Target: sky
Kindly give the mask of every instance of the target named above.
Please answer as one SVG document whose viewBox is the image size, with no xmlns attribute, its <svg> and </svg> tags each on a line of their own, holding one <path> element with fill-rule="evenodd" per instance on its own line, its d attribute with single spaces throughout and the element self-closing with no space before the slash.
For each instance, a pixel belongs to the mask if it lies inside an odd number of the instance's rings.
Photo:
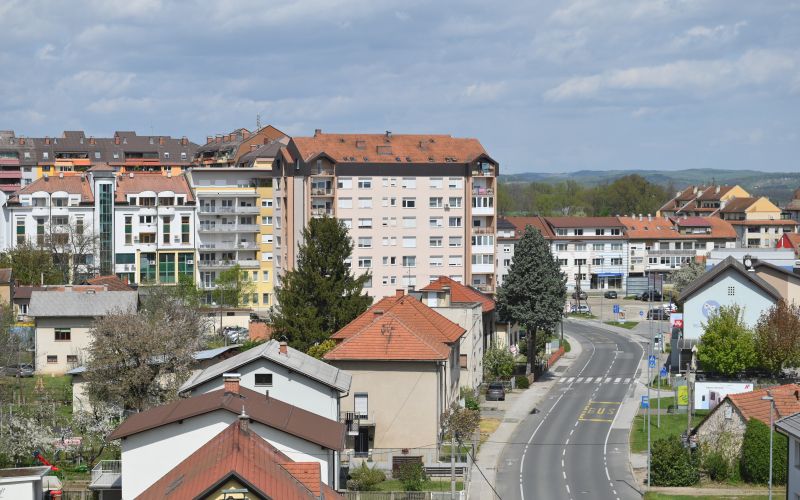
<svg viewBox="0 0 800 500">
<path fill-rule="evenodd" d="M 59 136 L 63 130 L 85 130 L 87 134 L 110 137 L 117 130 L 190 137 L 194 142 L 241 127 L 255 129 L 257 116 L 291 135 L 311 135 L 315 131 L 356 133 L 439 133 L 478 138 L 505 174 L 528 172 L 569 172 L 578 170 L 719 168 L 788 171 L 800 171 L 800 0 L 662 0 L 390 1 L 368 0 L 238 1 L 80 0 L 63 1 L 0 0 L 0 127 L 25 136 Z"/>
</svg>

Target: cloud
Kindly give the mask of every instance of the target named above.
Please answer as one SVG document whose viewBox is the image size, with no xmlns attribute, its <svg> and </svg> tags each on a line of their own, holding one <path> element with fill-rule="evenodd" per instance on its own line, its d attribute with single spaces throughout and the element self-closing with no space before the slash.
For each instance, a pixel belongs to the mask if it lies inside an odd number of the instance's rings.
<svg viewBox="0 0 800 500">
<path fill-rule="evenodd" d="M 156 108 L 155 101 L 151 98 L 116 97 L 114 98 L 103 98 L 96 101 L 92 102 L 87 106 L 87 110 L 93 113 L 105 114 L 125 112 L 132 113 L 139 113 L 150 112 Z"/>
<path fill-rule="evenodd" d="M 742 28 L 746 27 L 748 23 L 745 21 L 740 21 L 733 24 L 722 24 L 711 27 L 701 25 L 695 26 L 687 30 L 680 36 L 676 38 L 672 41 L 673 48 L 680 49 L 701 44 L 721 44 L 730 42 L 738 37 Z"/>
<path fill-rule="evenodd" d="M 56 59 L 54 54 L 55 50 L 55 45 L 48 43 L 37 50 L 36 55 L 37 59 L 44 60 L 52 60 Z"/>
<path fill-rule="evenodd" d="M 123 72 L 114 72 L 95 70 L 87 70 L 76 73 L 58 84 L 68 92 L 87 92 L 91 94 L 109 94 L 116 95 L 124 93 L 130 89 L 135 77 L 135 73 Z"/>
<path fill-rule="evenodd" d="M 502 82 L 482 82 L 469 85 L 463 90 L 461 95 L 467 99 L 478 102 L 496 101 L 505 91 L 507 86 L 506 83 L 501 81 Z"/>
<path fill-rule="evenodd" d="M 571 78 L 543 93 L 547 101 L 562 101 L 571 99 L 594 98 L 607 91 L 631 90 L 669 90 L 706 93 L 716 90 L 726 89 L 749 85 L 760 85 L 773 80 L 785 79 L 788 83 L 794 78 L 798 65 L 797 55 L 765 50 L 751 50 L 736 59 L 698 60 L 682 60 L 655 66 L 645 66 L 609 71 L 589 76 Z"/>
</svg>

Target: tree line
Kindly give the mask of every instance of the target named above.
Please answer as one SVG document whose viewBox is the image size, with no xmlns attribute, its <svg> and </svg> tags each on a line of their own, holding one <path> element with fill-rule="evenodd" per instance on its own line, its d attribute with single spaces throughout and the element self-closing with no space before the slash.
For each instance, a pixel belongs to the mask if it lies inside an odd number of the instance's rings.
<svg viewBox="0 0 800 500">
<path fill-rule="evenodd" d="M 536 215 L 549 216 L 569 215 L 576 216 L 606 216 L 655 213 L 661 206 L 674 196 L 675 188 L 671 186 L 663 186 L 649 182 L 640 175 L 633 174 L 618 178 L 614 182 L 591 186 L 587 186 L 575 180 L 569 180 L 558 183 L 537 182 L 523 183 L 509 183 L 501 181 L 498 185 L 498 210 L 501 215 Z"/>
</svg>

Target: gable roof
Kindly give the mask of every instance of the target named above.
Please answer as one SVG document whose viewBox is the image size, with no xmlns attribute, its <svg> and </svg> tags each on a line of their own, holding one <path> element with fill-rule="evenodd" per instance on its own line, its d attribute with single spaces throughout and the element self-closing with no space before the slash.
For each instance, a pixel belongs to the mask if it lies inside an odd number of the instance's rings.
<svg viewBox="0 0 800 500">
<path fill-rule="evenodd" d="M 441 276 L 420 290 L 423 291 L 441 291 L 446 286 L 450 287 L 451 302 L 464 303 L 472 303 L 476 302 L 481 303 L 483 313 L 495 311 L 495 301 L 474 288 L 462 284 L 446 276 Z"/>
<path fill-rule="evenodd" d="M 76 173 L 53 176 L 44 176 L 36 180 L 30 184 L 15 192 L 9 199 L 9 203 L 19 203 L 19 195 L 28 194 L 33 194 L 37 192 L 46 192 L 52 194 L 56 192 L 65 192 L 69 194 L 74 194 L 81 195 L 80 204 L 92 203 L 94 199 L 90 184 L 85 175 L 80 175 Z"/>
<path fill-rule="evenodd" d="M 125 281 L 115 275 L 108 275 L 106 276 L 99 276 L 88 279 L 86 283 L 90 285 L 105 285 L 108 291 L 133 291 L 134 289 Z"/>
<path fill-rule="evenodd" d="M 795 414 L 781 418 L 775 422 L 776 430 L 786 435 L 790 435 L 796 437 L 800 437 L 800 413 L 795 413 Z"/>
<path fill-rule="evenodd" d="M 160 172 L 130 172 L 130 173 L 117 176 L 116 191 L 115 199 L 117 203 L 126 202 L 128 194 L 138 194 L 146 191 L 150 191 L 156 193 L 167 191 L 171 191 L 177 194 L 185 195 L 185 199 L 187 203 L 194 202 L 194 197 L 192 191 L 184 174 L 174 175 L 169 174 L 165 175 Z"/>
<path fill-rule="evenodd" d="M 36 317 L 92 317 L 103 316 L 115 310 L 125 311 L 136 308 L 138 296 L 136 291 L 78 291 L 32 290 L 28 315 Z"/>
<path fill-rule="evenodd" d="M 332 450 L 342 450 L 344 443 L 344 424 L 323 417 L 240 386 L 238 394 L 227 392 L 223 389 L 175 401 L 132 415 L 111 433 L 108 439 L 112 440 L 126 437 L 200 415 L 222 410 L 238 415 L 244 410 L 249 415 L 251 420 Z"/>
<path fill-rule="evenodd" d="M 540 232 L 546 239 L 554 238 L 554 233 L 543 217 L 539 216 L 533 216 L 531 217 L 509 217 L 498 219 L 498 230 L 500 227 L 500 221 L 505 220 L 513 226 L 515 230 L 515 236 L 520 239 L 523 235 L 527 226 L 529 225 Z"/>
<path fill-rule="evenodd" d="M 684 289 L 677 300 L 678 304 L 683 302 L 722 275 L 727 270 L 732 268 L 770 296 L 776 300 L 781 300 L 781 295 L 775 288 L 762 278 L 758 277 L 755 272 L 749 271 L 736 259 L 732 256 L 728 256 L 710 270 L 701 275 Z"/>
<path fill-rule="evenodd" d="M 555 217 L 544 217 L 549 225 L 555 228 L 620 228 L 624 227 L 619 218 L 614 216 L 592 217 L 561 216 Z"/>
<path fill-rule="evenodd" d="M 786 384 L 780 386 L 776 386 L 745 393 L 731 394 L 727 397 L 739 411 L 746 420 L 754 418 L 768 425 L 770 421 L 770 402 L 760 399 L 768 395 L 774 398 L 776 417 L 779 418 L 795 414 L 800 412 L 800 384 Z"/>
<path fill-rule="evenodd" d="M 335 389 L 341 392 L 347 392 L 350 388 L 352 376 L 348 373 L 291 347 L 287 346 L 287 355 L 279 354 L 280 344 L 277 340 L 271 340 L 263 344 L 245 351 L 213 365 L 198 373 L 185 382 L 178 391 L 184 392 L 196 387 L 210 380 L 218 378 L 224 374 L 237 371 L 240 367 L 259 359 L 266 359 Z"/>
<path fill-rule="evenodd" d="M 693 216 L 684 218 L 680 217 L 673 218 L 655 217 L 650 220 L 642 217 L 641 221 L 638 217 L 618 217 L 625 227 L 627 236 L 631 239 L 684 239 L 688 240 L 709 239 L 736 239 L 736 232 L 729 222 L 715 217 L 705 217 Z M 705 229 L 706 232 L 696 233 L 679 231 L 684 228 L 696 228 Z"/>
<path fill-rule="evenodd" d="M 146 499 L 173 499 L 198 498 L 232 478 L 247 485 L 251 492 L 268 498 L 297 499 L 342 498 L 328 489 L 323 490 L 319 462 L 294 462 L 254 432 L 242 427 L 240 420 L 233 423 L 186 458 L 140 494 L 137 498 Z"/>
<path fill-rule="evenodd" d="M 744 197 L 740 198 L 735 198 L 727 202 L 720 210 L 721 213 L 743 212 L 745 211 L 759 200 L 759 198 L 751 197 Z"/>
</svg>

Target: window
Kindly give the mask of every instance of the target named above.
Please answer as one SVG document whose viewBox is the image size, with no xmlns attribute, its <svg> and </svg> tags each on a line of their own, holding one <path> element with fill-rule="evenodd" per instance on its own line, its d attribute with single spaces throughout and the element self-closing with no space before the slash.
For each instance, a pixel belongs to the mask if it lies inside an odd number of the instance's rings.
<svg viewBox="0 0 800 500">
<path fill-rule="evenodd" d="M 274 236 L 270 234 L 262 234 L 261 237 L 261 243 L 264 244 L 272 244 L 273 242 Z"/>
<path fill-rule="evenodd" d="M 271 252 L 262 252 L 262 261 L 272 261 L 273 259 L 273 253 Z"/>
<path fill-rule="evenodd" d="M 592 260 L 592 264 L 596 266 L 600 266 L 603 265 L 604 258 L 593 258 Z"/>
<path fill-rule="evenodd" d="M 264 208 L 269 208 L 273 207 L 273 200 L 271 199 L 262 199 L 261 202 L 261 207 Z"/>
<path fill-rule="evenodd" d="M 622 251 L 623 244 L 621 243 L 612 243 L 611 246 L 611 250 L 614 251 Z"/>
<path fill-rule="evenodd" d="M 619 228 L 614 228 L 610 229 L 610 234 L 614 236 L 618 236 L 621 235 L 621 229 Z"/>
<path fill-rule="evenodd" d="M 162 253 L 158 255 L 159 267 L 159 283 L 176 283 L 175 270 L 175 253 Z"/>
<path fill-rule="evenodd" d="M 448 246 L 452 248 L 461 247 L 463 243 L 462 244 L 463 240 L 461 236 L 450 236 L 449 238 L 449 242 Z"/>
<path fill-rule="evenodd" d="M 360 218 L 358 221 L 358 227 L 361 228 L 372 228 L 372 219 L 370 218 Z"/>
<path fill-rule="evenodd" d="M 735 296 L 735 287 L 733 286 L 728 286 L 727 289 L 727 295 L 730 296 Z"/>
<path fill-rule="evenodd" d="M 384 266 L 395 266 L 396 264 L 396 257 L 392 256 L 390 257 L 387 256 L 383 257 L 382 262 Z"/>
<path fill-rule="evenodd" d="M 599 228 L 597 229 L 595 229 L 595 235 L 598 236 L 604 236 L 605 234 L 605 229 Z"/>
<path fill-rule="evenodd" d="M 429 208 L 442 208 L 443 206 L 443 198 L 441 197 L 430 197 L 429 200 Z"/>
<path fill-rule="evenodd" d="M 455 228 L 463 227 L 462 226 L 462 218 L 460 217 L 449 217 L 448 220 L 448 227 Z"/>
<path fill-rule="evenodd" d="M 611 258 L 611 265 L 614 266 L 618 266 L 622 265 L 622 258 L 620 257 L 616 257 L 618 258 Z"/>
<path fill-rule="evenodd" d="M 262 226 L 263 225 L 271 226 L 273 223 L 273 217 L 271 216 L 262 216 L 261 219 Z"/>
<path fill-rule="evenodd" d="M 344 219 L 340 219 L 345 227 L 348 229 L 352 229 L 352 219 L 348 218 Z"/>
<path fill-rule="evenodd" d="M 494 256 L 490 254 L 477 254 L 472 256 L 471 260 L 472 264 L 487 265 L 493 265 Z"/>
<path fill-rule="evenodd" d="M 55 328 L 55 334 L 54 341 L 71 341 L 71 328 Z"/>
<path fill-rule="evenodd" d="M 503 266 L 508 267 L 511 265 L 511 259 L 503 259 Z"/>
<path fill-rule="evenodd" d="M 358 204 L 359 208 L 372 208 L 372 198 L 359 198 L 358 200 Z"/>
<path fill-rule="evenodd" d="M 153 216 L 151 215 L 141 215 L 143 216 L 139 216 L 139 223 L 142 224 L 152 224 L 153 222 Z"/>
<path fill-rule="evenodd" d="M 365 419 L 368 418 L 368 393 L 362 392 L 354 393 L 354 412 L 356 417 Z"/>
<path fill-rule="evenodd" d="M 337 179 L 337 188 L 342 189 L 351 189 L 352 187 L 352 179 L 348 177 L 342 177 Z"/>
<path fill-rule="evenodd" d="M 126 215 L 124 218 L 124 223 L 125 245 L 132 245 L 132 216 Z"/>
<path fill-rule="evenodd" d="M 170 243 L 171 229 L 171 217 L 162 217 L 162 241 L 165 245 Z"/>
<path fill-rule="evenodd" d="M 416 204 L 416 199 L 414 198 L 408 197 L 404 197 L 402 200 L 402 207 L 405 208 L 415 208 Z"/>
<path fill-rule="evenodd" d="M 448 180 L 448 188 L 453 189 L 462 189 L 463 187 L 463 179 L 458 177 L 450 177 Z"/>
<path fill-rule="evenodd" d="M 429 265 L 432 267 L 442 267 L 443 265 L 443 256 L 430 256 L 429 259 Z"/>
<path fill-rule="evenodd" d="M 152 244 L 156 242 L 156 238 L 155 233 L 140 233 L 139 236 L 139 241 L 144 244 Z"/>
<path fill-rule="evenodd" d="M 76 355 L 67 355 L 67 363 L 72 364 L 77 364 L 78 362 L 78 356 Z"/>
<path fill-rule="evenodd" d="M 586 260 L 588 259 L 574 259 L 574 264 L 575 266 L 582 265 L 586 266 Z"/>
<path fill-rule="evenodd" d="M 452 255 L 448 257 L 448 266 L 453 267 L 458 267 L 463 265 L 463 257 L 460 255 Z M 492 257 L 491 255 L 487 255 L 488 257 Z"/>
<path fill-rule="evenodd" d="M 273 386 L 273 374 L 269 373 L 255 373 L 255 386 Z"/>
<path fill-rule="evenodd" d="M 84 219 L 81 215 L 81 217 L 76 217 L 75 222 L 75 230 L 78 235 L 83 235 L 84 233 Z"/>
<path fill-rule="evenodd" d="M 443 226 L 443 218 L 441 217 L 430 217 L 429 220 L 429 227 L 434 228 L 442 228 Z"/>
<path fill-rule="evenodd" d="M 358 267 L 361 268 L 371 268 L 372 266 L 372 259 L 369 257 L 359 257 L 358 260 Z"/>
<path fill-rule="evenodd" d="M 405 189 L 415 189 L 416 187 L 416 178 L 413 178 L 403 177 L 401 187 Z"/>
<path fill-rule="evenodd" d="M 36 220 L 37 224 L 36 229 L 36 239 L 37 245 L 43 245 L 45 238 L 45 218 L 37 218 Z"/>
<path fill-rule="evenodd" d="M 402 259 L 402 263 L 403 267 L 415 267 L 416 265 L 416 256 L 403 256 Z"/>
<path fill-rule="evenodd" d="M 58 356 L 56 355 L 47 355 L 47 363 L 50 364 L 54 364 L 58 363 Z"/>
<path fill-rule="evenodd" d="M 556 251 L 560 251 L 561 252 L 567 251 L 567 244 L 565 243 L 560 243 L 556 244 Z"/>
<path fill-rule="evenodd" d="M 574 235 L 579 236 L 583 235 L 583 229 L 581 228 L 576 228 L 574 231 Z"/>
<path fill-rule="evenodd" d="M 429 240 L 429 246 L 432 248 L 441 248 L 443 245 L 443 239 L 444 238 L 436 236 L 438 237 L 430 237 Z"/>
<path fill-rule="evenodd" d="M 449 197 L 448 202 L 449 206 L 452 208 L 461 208 L 462 206 L 462 198 L 460 197 Z"/>
<path fill-rule="evenodd" d="M 365 189 L 371 189 L 372 185 L 372 180 L 371 176 L 366 178 L 359 178 L 358 181 L 358 188 Z"/>
<path fill-rule="evenodd" d="M 576 243 L 575 246 L 575 251 L 586 251 L 586 244 L 582 243 Z"/>
<path fill-rule="evenodd" d="M 416 248 L 416 237 L 412 236 L 405 236 L 403 237 L 402 238 L 402 244 L 403 248 Z"/>
<path fill-rule="evenodd" d="M 567 234 L 567 230 L 564 228 L 556 228 L 556 235 L 561 236 L 566 236 Z"/>
<path fill-rule="evenodd" d="M 605 245 L 601 243 L 595 243 L 592 248 L 593 248 L 594 251 L 604 251 L 605 247 Z"/>
<path fill-rule="evenodd" d="M 471 244 L 474 246 L 493 246 L 494 242 L 494 237 L 491 235 L 477 235 L 471 237 Z"/>
<path fill-rule="evenodd" d="M 567 266 L 568 264 L 568 259 L 564 258 L 560 258 L 559 260 L 558 258 L 558 262 L 560 266 Z"/>
<path fill-rule="evenodd" d="M 430 188 L 435 189 L 441 189 L 443 186 L 443 178 L 430 178 L 429 184 Z"/>
<path fill-rule="evenodd" d="M 339 198 L 338 201 L 338 208 L 343 209 L 347 209 L 352 208 L 352 198 Z"/>
<path fill-rule="evenodd" d="M 403 217 L 403 227 L 406 228 L 416 228 L 416 217 Z"/>
<path fill-rule="evenodd" d="M 359 237 L 358 240 L 358 248 L 371 248 L 372 246 L 372 238 L 370 237 Z"/>
</svg>

